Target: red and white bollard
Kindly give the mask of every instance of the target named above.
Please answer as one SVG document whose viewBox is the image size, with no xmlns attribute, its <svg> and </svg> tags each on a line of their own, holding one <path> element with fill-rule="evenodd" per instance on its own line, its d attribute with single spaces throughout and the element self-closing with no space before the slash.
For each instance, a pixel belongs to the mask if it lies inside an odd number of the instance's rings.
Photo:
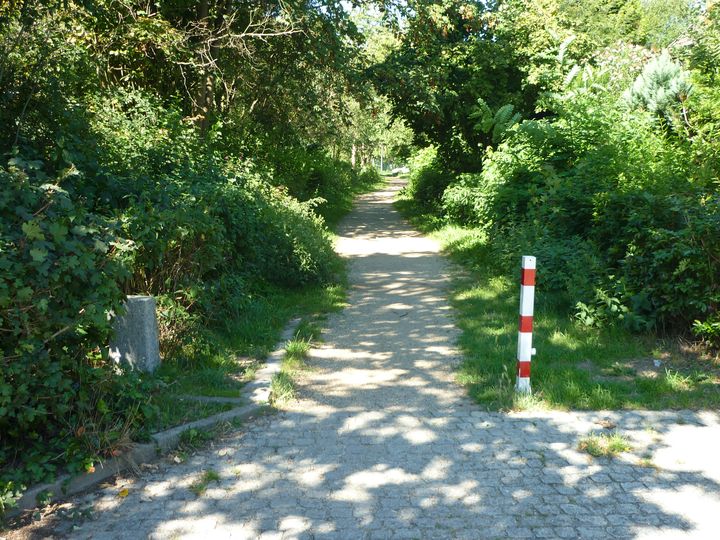
<svg viewBox="0 0 720 540">
<path fill-rule="evenodd" d="M 517 356 L 517 367 L 516 392 L 527 394 L 531 393 L 530 377 L 531 365 L 531 358 L 536 352 L 532 345 L 532 338 L 536 265 L 536 258 L 532 256 L 522 256 L 522 264 L 520 302 L 520 311 Z"/>
</svg>

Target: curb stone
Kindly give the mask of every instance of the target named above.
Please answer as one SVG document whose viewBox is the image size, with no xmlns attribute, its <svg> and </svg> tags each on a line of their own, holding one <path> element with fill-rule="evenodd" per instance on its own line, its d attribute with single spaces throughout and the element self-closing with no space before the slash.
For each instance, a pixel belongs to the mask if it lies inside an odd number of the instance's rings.
<svg viewBox="0 0 720 540">
<path fill-rule="evenodd" d="M 190 429 L 204 429 L 223 422 L 248 419 L 269 409 L 270 385 L 273 375 L 279 372 L 284 355 L 286 342 L 292 338 L 300 322 L 300 318 L 294 318 L 287 324 L 274 351 L 268 356 L 263 367 L 256 372 L 255 379 L 242 387 L 242 397 L 251 403 L 201 419 L 177 426 L 151 435 L 152 442 L 136 444 L 124 454 L 116 458 L 109 459 L 99 464 L 94 472 L 74 477 L 68 474 L 61 475 L 53 482 L 37 485 L 27 489 L 17 501 L 15 506 L 6 511 L 4 518 L 14 518 L 25 511 L 38 508 L 37 498 L 44 493 L 50 493 L 53 497 L 58 499 L 87 490 L 115 475 L 127 469 L 137 470 L 139 465 L 156 461 L 161 456 L 177 446 L 183 433 Z"/>
</svg>

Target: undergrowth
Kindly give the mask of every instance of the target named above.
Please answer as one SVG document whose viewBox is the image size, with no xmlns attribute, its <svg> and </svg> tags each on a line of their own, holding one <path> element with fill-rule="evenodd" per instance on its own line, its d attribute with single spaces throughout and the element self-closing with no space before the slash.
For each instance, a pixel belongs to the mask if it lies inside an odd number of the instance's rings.
<svg viewBox="0 0 720 540">
<path fill-rule="evenodd" d="M 711 358 L 689 352 L 672 340 L 663 340 L 652 334 L 634 334 L 622 327 L 588 328 L 572 317 L 571 300 L 561 293 L 545 290 L 540 286 L 536 288 L 533 345 L 538 350 L 532 364 L 532 396 L 518 396 L 514 393 L 519 295 L 519 260 L 513 265 L 497 264 L 489 237 L 480 229 L 447 224 L 406 196 L 398 201 L 397 207 L 413 224 L 439 241 L 447 255 L 458 265 L 451 298 L 462 333 L 459 343 L 466 356 L 457 377 L 476 401 L 491 410 L 528 409 L 648 409 L 715 408 L 720 406 L 720 372 Z M 538 258 L 538 275 L 542 277 L 543 259 Z"/>
</svg>

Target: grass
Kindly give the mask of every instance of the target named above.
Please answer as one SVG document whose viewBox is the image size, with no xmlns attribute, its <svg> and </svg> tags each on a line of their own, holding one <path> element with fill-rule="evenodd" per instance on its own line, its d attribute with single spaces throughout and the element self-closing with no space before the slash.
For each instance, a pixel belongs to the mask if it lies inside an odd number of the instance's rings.
<svg viewBox="0 0 720 540">
<path fill-rule="evenodd" d="M 311 341 L 303 339 L 296 338 L 287 342 L 285 353 L 282 364 L 282 368 L 284 371 L 289 373 L 300 370 L 305 368 L 305 361 L 311 346 Z"/>
<path fill-rule="evenodd" d="M 156 422 L 152 427 L 153 430 L 160 431 L 195 420 L 223 412 L 231 409 L 235 405 L 228 403 L 203 403 L 198 401 L 187 399 L 181 399 L 172 394 L 161 394 L 155 398 L 155 403 L 159 409 L 159 416 Z"/>
<path fill-rule="evenodd" d="M 284 371 L 279 372 L 274 375 L 271 381 L 271 404 L 275 406 L 284 404 L 296 399 L 296 391 L 295 384 L 291 375 Z"/>
<path fill-rule="evenodd" d="M 320 334 L 320 328 L 315 319 L 303 319 L 300 323 L 293 339 L 287 342 L 280 372 L 273 376 L 271 383 L 271 404 L 280 405 L 290 402 L 296 398 L 296 392 L 294 378 L 298 372 L 307 369 L 305 361 L 311 348 L 313 339 L 318 339 Z"/>
<path fill-rule="evenodd" d="M 585 452 L 594 457 L 607 457 L 612 458 L 622 453 L 632 450 L 632 446 L 624 436 L 616 432 L 608 434 L 604 433 L 600 434 L 591 434 L 581 439 L 578 445 L 578 450 Z"/>
<path fill-rule="evenodd" d="M 199 497 L 203 495 L 206 491 L 208 487 L 212 482 L 219 483 L 220 481 L 220 475 L 215 471 L 210 469 L 203 472 L 200 478 L 195 481 L 189 488 L 195 495 Z"/>
<path fill-rule="evenodd" d="M 482 231 L 448 224 L 418 208 L 411 200 L 401 199 L 396 206 L 417 227 L 439 241 L 445 252 L 459 267 L 452 289 L 451 299 L 462 334 L 459 343 L 466 356 L 457 377 L 475 400 L 489 410 L 558 409 L 702 409 L 720 407 L 720 379 L 717 368 L 688 358 L 672 340 L 662 340 L 652 335 L 633 335 L 621 328 L 591 329 L 581 326 L 572 319 L 572 302 L 563 295 L 544 291 L 540 288 L 536 291 L 534 339 L 533 345 L 538 351 L 532 363 L 532 396 L 517 396 L 514 391 L 519 296 L 518 265 L 501 267 L 493 256 L 490 241 Z M 661 358 L 663 367 L 657 368 L 654 361 Z"/>
</svg>

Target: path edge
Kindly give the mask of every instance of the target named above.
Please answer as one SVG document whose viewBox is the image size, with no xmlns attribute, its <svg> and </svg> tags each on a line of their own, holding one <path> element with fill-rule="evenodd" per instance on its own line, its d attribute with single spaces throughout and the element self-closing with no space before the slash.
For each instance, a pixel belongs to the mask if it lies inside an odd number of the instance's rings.
<svg viewBox="0 0 720 540">
<path fill-rule="evenodd" d="M 41 507 L 37 500 L 45 493 L 50 493 L 54 501 L 85 491 L 115 475 L 129 469 L 137 470 L 140 465 L 157 461 L 164 454 L 178 446 L 183 433 L 191 429 L 205 429 L 223 422 L 247 419 L 271 409 L 269 404 L 270 386 L 273 375 L 280 371 L 281 363 L 284 356 L 286 343 L 292 338 L 300 322 L 301 318 L 294 318 L 286 325 L 274 350 L 268 356 L 262 368 L 257 371 L 255 378 L 242 388 L 241 397 L 249 399 L 251 403 L 168 429 L 151 435 L 151 443 L 135 443 L 130 450 L 120 456 L 101 462 L 94 472 L 77 475 L 63 474 L 52 482 L 36 485 L 26 490 L 13 507 L 8 509 L 0 518 L 6 519 L 16 517 L 26 511 Z"/>
</svg>

